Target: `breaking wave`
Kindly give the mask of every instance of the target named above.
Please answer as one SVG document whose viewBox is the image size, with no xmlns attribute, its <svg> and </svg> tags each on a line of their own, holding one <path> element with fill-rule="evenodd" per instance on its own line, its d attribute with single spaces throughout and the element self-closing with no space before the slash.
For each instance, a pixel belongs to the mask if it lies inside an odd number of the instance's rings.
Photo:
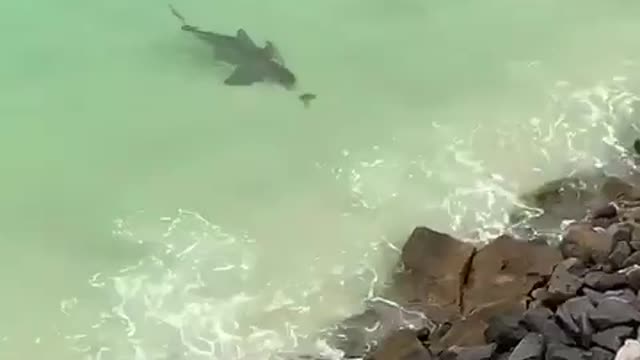
<svg viewBox="0 0 640 360">
<path fill-rule="evenodd" d="M 91 325 L 64 335 L 70 347 L 92 360 L 176 360 L 225 359 L 251 360 L 277 358 L 290 352 L 340 359 L 340 352 L 328 346 L 320 332 L 343 318 L 363 309 L 364 300 L 376 297 L 396 259 L 402 239 L 396 236 L 418 222 L 483 241 L 504 230 L 510 209 L 520 204 L 517 194 L 545 180 L 568 175 L 575 169 L 602 168 L 616 172 L 636 166 L 627 148 L 639 130 L 629 122 L 637 116 L 639 97 L 625 87 L 622 79 L 614 79 L 610 84 L 579 90 L 566 83 L 558 83 L 550 94 L 549 108 L 528 118 L 492 122 L 490 128 L 478 123 L 473 132 L 462 134 L 453 127 L 434 122 L 429 130 L 432 136 L 448 136 L 450 145 L 431 157 L 419 152 L 407 153 L 400 141 L 367 149 L 345 149 L 339 155 L 339 166 L 318 163 L 319 170 L 329 172 L 349 190 L 350 201 L 345 214 L 363 222 L 382 222 L 383 233 L 377 239 L 363 239 L 363 245 L 349 255 L 354 262 L 320 275 L 304 268 L 289 269 L 302 274 L 294 281 L 271 279 L 260 257 L 260 241 L 247 234 L 231 234 L 193 211 L 179 210 L 174 216 L 150 221 L 141 213 L 115 223 L 114 237 L 119 241 L 129 241 L 144 249 L 144 255 L 139 262 L 113 273 L 96 273 L 88 282 L 105 302 Z M 70 317 L 85 305 L 76 298 L 62 302 L 62 310 Z M 295 246 L 282 252 L 296 251 Z M 283 253 L 282 260 L 292 255 Z"/>
</svg>

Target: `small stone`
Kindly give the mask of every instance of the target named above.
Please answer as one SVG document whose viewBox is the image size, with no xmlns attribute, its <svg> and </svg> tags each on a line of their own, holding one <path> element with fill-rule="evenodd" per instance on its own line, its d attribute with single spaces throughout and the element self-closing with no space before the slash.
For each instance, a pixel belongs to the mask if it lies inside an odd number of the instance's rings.
<svg viewBox="0 0 640 360">
<path fill-rule="evenodd" d="M 543 336 L 539 334 L 535 333 L 529 333 L 521 340 L 510 355 L 509 360 L 542 360 L 544 353 L 544 343 Z"/>
<path fill-rule="evenodd" d="M 484 332 L 485 340 L 489 343 L 493 343 L 497 344 L 498 349 L 503 350 L 509 349 L 518 344 L 527 334 L 527 330 L 521 325 L 522 315 L 510 314 L 503 314 L 491 317 L 488 321 L 488 326 Z"/>
<path fill-rule="evenodd" d="M 628 284 L 632 288 L 637 291 L 640 290 L 640 268 L 636 268 L 631 270 L 626 274 Z"/>
<path fill-rule="evenodd" d="M 558 308 L 556 312 L 556 316 L 564 327 L 575 336 L 583 335 L 588 336 L 592 334 L 593 330 L 588 320 L 588 314 L 595 310 L 594 306 L 587 296 L 583 296 L 570 299 L 560 306 Z"/>
<path fill-rule="evenodd" d="M 496 344 L 488 344 L 490 345 L 485 345 L 469 347 L 460 347 L 454 346 L 450 348 L 447 352 L 452 352 L 456 355 L 455 358 L 457 360 L 490 360 L 492 357 L 496 349 Z"/>
<path fill-rule="evenodd" d="M 615 360 L 640 360 L 640 341 L 633 339 L 626 339 L 623 346 L 616 352 Z"/>
<path fill-rule="evenodd" d="M 602 331 L 597 333 L 593 335 L 592 339 L 594 343 L 608 350 L 616 352 L 623 344 L 623 341 L 628 338 L 632 336 L 633 332 L 633 328 L 626 326 L 619 326 Z"/>
<path fill-rule="evenodd" d="M 616 243 L 622 241 L 627 242 L 631 241 L 631 237 L 632 231 L 631 225 L 623 223 L 617 223 L 612 225 L 608 228 L 606 232 L 612 239 Z"/>
<path fill-rule="evenodd" d="M 640 265 L 640 251 L 635 251 L 623 262 L 622 267 L 624 268 L 629 267 L 635 265 Z"/>
<path fill-rule="evenodd" d="M 595 209 L 592 214 L 593 218 L 613 218 L 617 216 L 617 209 L 615 205 L 611 203 L 609 203 L 605 205 Z"/>
<path fill-rule="evenodd" d="M 634 252 L 640 250 L 640 240 L 634 240 L 629 243 L 631 248 Z M 640 232 L 640 229 L 636 228 L 636 230 L 634 230 L 634 234 L 637 230 L 637 232 Z"/>
<path fill-rule="evenodd" d="M 546 351 L 545 360 L 585 360 L 585 355 L 583 351 L 577 348 L 555 343 L 553 343 L 548 345 Z"/>
<path fill-rule="evenodd" d="M 617 269 L 621 268 L 625 260 L 629 257 L 631 253 L 631 249 L 628 243 L 623 241 L 621 241 L 616 244 L 614 249 L 609 256 L 609 262 Z"/>
<path fill-rule="evenodd" d="M 588 315 L 590 319 L 597 329 L 607 329 L 618 325 L 640 323 L 640 312 L 627 302 L 617 298 L 608 297 L 602 300 L 598 305 L 595 310 Z"/>
<path fill-rule="evenodd" d="M 523 316 L 521 323 L 526 329 L 532 332 L 542 333 L 546 322 L 553 318 L 553 312 L 545 307 L 540 307 L 536 308 L 532 308 L 526 311 Z"/>
<path fill-rule="evenodd" d="M 590 360 L 613 360 L 615 354 L 605 349 L 595 346 L 597 347 L 592 347 L 590 350 L 591 355 Z"/>
<path fill-rule="evenodd" d="M 554 270 L 549 281 L 547 290 L 549 294 L 549 301 L 557 303 L 560 303 L 570 298 L 575 296 L 582 285 L 582 281 L 579 277 L 572 274 L 568 271 L 567 264 L 560 263 Z"/>
<path fill-rule="evenodd" d="M 589 273 L 585 276 L 584 283 L 588 286 L 592 288 L 600 291 L 604 291 L 617 288 L 626 286 L 626 275 L 619 273 L 606 273 L 602 271 L 595 271 Z"/>
</svg>

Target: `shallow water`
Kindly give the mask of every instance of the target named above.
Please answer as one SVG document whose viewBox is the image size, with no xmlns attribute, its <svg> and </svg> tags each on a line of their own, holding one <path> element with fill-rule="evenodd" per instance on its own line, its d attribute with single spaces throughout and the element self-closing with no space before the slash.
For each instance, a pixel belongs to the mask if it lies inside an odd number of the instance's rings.
<svg viewBox="0 0 640 360">
<path fill-rule="evenodd" d="M 68 2 L 7 1 L 1 4 L 0 108 L 4 126 L 0 140 L 0 199 L 3 296 L 0 300 L 0 353 L 3 359 L 177 359 L 250 359 L 295 347 L 319 329 L 362 309 L 362 301 L 382 282 L 397 259 L 397 250 L 415 224 L 424 224 L 465 237 L 481 226 L 490 233 L 498 231 L 517 193 L 577 168 L 609 163 L 615 170 L 626 161 L 619 153 L 636 136 L 629 103 L 640 95 L 639 66 L 640 3 L 629 1 L 538 1 L 534 4 L 509 1 L 322 1 L 299 4 L 288 1 L 184 1 L 173 3 L 191 23 L 222 32 L 233 32 L 242 25 L 257 43 L 272 39 L 300 81 L 300 90 L 319 94 L 308 110 L 290 92 L 268 85 L 232 89 L 220 84 L 229 71 L 215 66 L 207 48 L 185 35 L 164 4 L 151 1 Z"/>
</svg>

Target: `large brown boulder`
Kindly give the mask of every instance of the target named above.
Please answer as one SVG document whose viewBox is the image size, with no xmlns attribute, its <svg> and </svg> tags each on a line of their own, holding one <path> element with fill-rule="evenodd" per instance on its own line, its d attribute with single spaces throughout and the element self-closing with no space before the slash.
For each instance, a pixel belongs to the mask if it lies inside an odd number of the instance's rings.
<svg viewBox="0 0 640 360">
<path fill-rule="evenodd" d="M 551 246 L 516 240 L 508 236 L 502 235 L 480 250 L 474 257 L 464 292 L 462 307 L 462 314 L 466 316 L 479 312 L 494 313 L 493 308 L 511 307 L 515 303 L 525 305 L 526 298 L 535 285 L 551 275 L 554 266 L 562 260 L 560 252 Z"/>
<path fill-rule="evenodd" d="M 423 227 L 417 227 L 412 233 L 402 249 L 402 259 L 405 271 L 399 279 L 402 283 L 403 298 L 407 299 L 420 309 L 430 318 L 436 321 L 447 319 L 459 314 L 461 299 L 461 289 L 466 277 L 466 273 L 475 250 L 474 246 L 456 239 L 448 235 Z"/>
</svg>

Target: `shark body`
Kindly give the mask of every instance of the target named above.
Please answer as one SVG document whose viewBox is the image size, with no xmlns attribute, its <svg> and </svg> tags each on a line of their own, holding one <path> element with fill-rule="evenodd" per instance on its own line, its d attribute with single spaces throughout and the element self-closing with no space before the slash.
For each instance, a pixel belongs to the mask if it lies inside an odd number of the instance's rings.
<svg viewBox="0 0 640 360">
<path fill-rule="evenodd" d="M 200 30 L 197 26 L 188 25 L 185 19 L 171 6 L 172 13 L 182 21 L 182 30 L 190 33 L 213 48 L 215 58 L 219 61 L 235 66 L 233 73 L 223 81 L 226 85 L 239 86 L 248 86 L 258 82 L 271 81 L 279 84 L 288 89 L 293 88 L 296 82 L 296 77 L 284 64 L 277 52 L 273 43 L 267 41 L 265 47 L 258 47 L 243 29 L 239 29 L 235 35 L 230 35 Z"/>
</svg>

